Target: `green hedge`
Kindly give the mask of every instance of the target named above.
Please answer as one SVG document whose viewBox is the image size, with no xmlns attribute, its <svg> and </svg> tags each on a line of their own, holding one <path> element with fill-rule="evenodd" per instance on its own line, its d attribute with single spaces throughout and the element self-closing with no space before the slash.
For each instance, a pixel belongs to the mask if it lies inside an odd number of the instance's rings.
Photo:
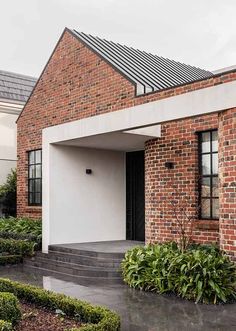
<svg viewBox="0 0 236 331">
<path fill-rule="evenodd" d="M 9 322 L 2 320 L 0 320 L 0 331 L 13 331 L 12 324 Z"/>
<path fill-rule="evenodd" d="M 0 319 L 11 323 L 14 325 L 21 319 L 21 313 L 19 305 L 19 302 L 16 296 L 12 293 L 3 292 L 1 293 L 0 294 Z"/>
<path fill-rule="evenodd" d="M 6 239 L 0 238 L 0 254 L 3 253 L 7 253 L 10 255 L 22 255 L 23 257 L 28 256 L 33 256 L 35 243 L 23 240 Z"/>
<path fill-rule="evenodd" d="M 194 300 L 197 302 L 209 303 L 228 302 L 236 299 L 236 265 L 222 252 L 218 248 L 211 246 L 194 246 L 182 254 L 175 243 L 158 245 L 150 245 L 143 247 L 136 247 L 126 253 L 125 258 L 122 263 L 123 276 L 126 283 L 132 287 L 147 291 L 154 291 L 160 293 L 172 292 L 183 298 Z"/>
<path fill-rule="evenodd" d="M 18 264 L 22 262 L 23 260 L 22 256 L 20 255 L 0 255 L 0 265 L 4 265 L 13 264 Z"/>
<path fill-rule="evenodd" d="M 18 299 L 26 301 L 48 309 L 52 311 L 59 309 L 63 311 L 67 316 L 79 318 L 80 322 L 89 324 L 76 330 L 74 328 L 73 331 L 116 331 L 120 330 L 120 319 L 118 315 L 108 309 L 101 307 L 97 306 L 93 306 L 85 302 L 75 299 L 69 297 L 62 294 L 57 294 L 53 292 L 38 288 L 30 285 L 26 285 L 6 279 L 0 279 L 0 292 L 8 292 L 12 293 L 17 296 Z"/>
</svg>

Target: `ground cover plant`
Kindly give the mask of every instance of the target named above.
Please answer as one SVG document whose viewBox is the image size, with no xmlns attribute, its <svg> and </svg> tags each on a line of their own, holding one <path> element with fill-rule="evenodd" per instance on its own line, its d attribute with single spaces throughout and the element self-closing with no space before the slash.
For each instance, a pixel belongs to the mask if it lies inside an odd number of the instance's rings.
<svg viewBox="0 0 236 331">
<path fill-rule="evenodd" d="M 148 245 L 144 247 L 136 247 L 127 252 L 122 263 L 122 267 L 124 280 L 129 286 L 146 291 L 154 291 L 158 293 L 174 293 L 180 297 L 192 300 L 196 302 L 211 303 L 229 302 L 236 299 L 236 266 L 228 257 L 215 246 L 193 245 L 183 252 L 175 243 Z"/>
<path fill-rule="evenodd" d="M 34 286 L 26 285 L 6 279 L 0 279 L 0 292 L 7 292 L 16 296 L 20 303 L 23 314 L 22 320 L 15 325 L 15 330 L 20 331 L 24 330 L 27 331 L 40 330 L 49 331 L 62 331 L 66 325 L 66 331 L 116 331 L 120 330 L 120 319 L 118 315 L 106 308 L 91 305 L 83 301 L 68 297 L 62 294 L 57 294 L 53 292 L 38 288 Z M 39 323 L 34 329 L 27 318 L 27 315 L 34 320 L 34 324 Z M 4 331 L 6 329 L 1 328 L 1 322 L 0 324 L 0 331 Z M 38 316 L 37 323 L 34 319 Z M 62 324 L 59 326 L 60 320 Z M 31 309 L 33 313 L 30 314 Z"/>
</svg>

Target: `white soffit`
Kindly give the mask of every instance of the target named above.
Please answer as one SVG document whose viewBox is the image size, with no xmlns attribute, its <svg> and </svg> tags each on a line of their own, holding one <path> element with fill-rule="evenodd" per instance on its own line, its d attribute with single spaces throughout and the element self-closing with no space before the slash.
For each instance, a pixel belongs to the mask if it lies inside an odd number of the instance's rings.
<svg viewBox="0 0 236 331">
<path fill-rule="evenodd" d="M 50 143 L 54 143 L 67 140 L 86 137 L 113 132 L 119 132 L 137 129 L 155 125 L 174 120 L 221 111 L 222 110 L 236 107 L 236 81 L 230 82 L 210 87 L 190 92 L 160 100 L 151 102 L 121 110 L 95 116 L 59 125 L 47 128 L 43 130 L 43 139 Z"/>
</svg>

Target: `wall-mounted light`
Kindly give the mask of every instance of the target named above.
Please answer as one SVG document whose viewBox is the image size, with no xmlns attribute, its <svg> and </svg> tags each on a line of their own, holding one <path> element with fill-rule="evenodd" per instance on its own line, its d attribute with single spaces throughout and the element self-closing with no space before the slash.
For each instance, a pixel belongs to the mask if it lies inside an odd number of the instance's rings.
<svg viewBox="0 0 236 331">
<path fill-rule="evenodd" d="M 92 174 L 92 169 L 86 169 L 86 174 Z"/>
<path fill-rule="evenodd" d="M 168 169 L 174 169 L 174 162 L 165 162 L 165 167 Z"/>
</svg>

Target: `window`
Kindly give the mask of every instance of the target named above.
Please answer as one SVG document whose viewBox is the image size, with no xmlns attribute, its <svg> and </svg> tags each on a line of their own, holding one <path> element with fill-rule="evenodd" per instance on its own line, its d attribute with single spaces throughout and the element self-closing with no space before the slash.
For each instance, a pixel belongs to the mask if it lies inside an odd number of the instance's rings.
<svg viewBox="0 0 236 331">
<path fill-rule="evenodd" d="M 201 132 L 199 135 L 199 148 L 200 182 L 200 219 L 219 219 L 219 201 L 218 178 L 218 134 L 217 130 L 211 130 L 213 131 Z"/>
<path fill-rule="evenodd" d="M 28 204 L 32 206 L 41 206 L 42 204 L 42 150 L 33 150 L 35 151 L 30 151 L 28 154 Z"/>
</svg>

